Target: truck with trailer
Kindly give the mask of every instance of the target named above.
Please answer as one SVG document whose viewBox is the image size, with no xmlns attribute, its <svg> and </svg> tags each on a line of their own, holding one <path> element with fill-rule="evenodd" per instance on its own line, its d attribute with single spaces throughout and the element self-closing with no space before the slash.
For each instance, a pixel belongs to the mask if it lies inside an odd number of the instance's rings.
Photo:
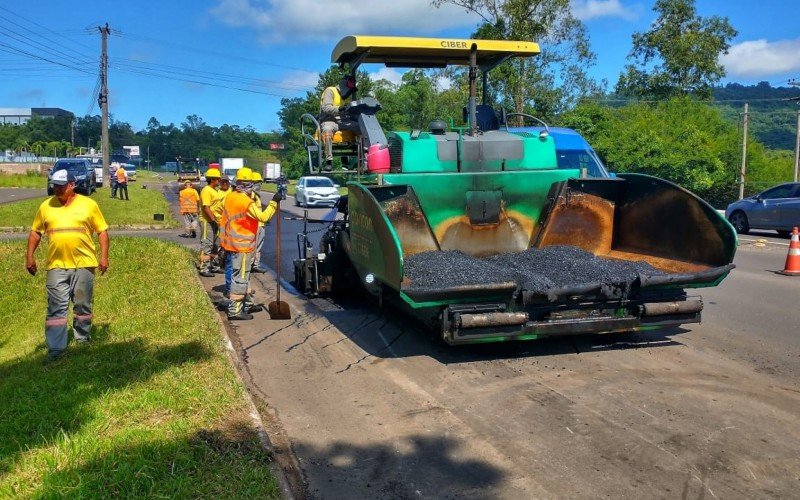
<svg viewBox="0 0 800 500">
<path fill-rule="evenodd" d="M 372 97 L 354 98 L 343 112 L 333 154 L 356 159 L 351 168 L 333 171 L 351 178 L 337 208 L 345 217 L 313 221 L 329 224 L 317 248 L 312 247 L 305 232 L 298 236 L 299 257 L 294 261 L 296 287 L 306 295 L 334 294 L 356 288 L 372 295 L 380 306 L 391 304 L 433 329 L 446 343 L 457 344 L 533 339 L 572 334 L 636 331 L 700 322 L 703 301 L 691 290 L 718 285 L 731 271 L 737 243 L 736 232 L 720 214 L 696 195 L 668 181 L 641 174 L 592 177 L 579 164 L 560 163 L 550 126 L 532 116 L 495 110 L 487 103 L 487 73 L 510 57 L 534 57 L 540 48 L 533 42 L 348 36 L 334 48 L 331 60 L 353 75 L 362 63 L 415 67 L 467 66 L 470 87 L 466 130 L 451 130 L 442 119 L 432 122 L 427 130 L 384 132 L 378 122 L 380 104 Z M 330 175 L 323 166 L 318 120 L 310 113 L 300 118 L 311 174 Z M 519 116 L 536 124 L 538 129 L 511 129 L 508 120 Z M 483 77 L 483 100 L 477 104 L 477 73 Z"/>
</svg>

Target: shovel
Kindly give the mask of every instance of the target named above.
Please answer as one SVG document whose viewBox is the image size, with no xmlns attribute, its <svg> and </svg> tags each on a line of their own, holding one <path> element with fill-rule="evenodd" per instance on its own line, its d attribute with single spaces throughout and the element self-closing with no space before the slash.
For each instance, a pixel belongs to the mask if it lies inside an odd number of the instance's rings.
<svg viewBox="0 0 800 500">
<path fill-rule="evenodd" d="M 280 297 L 281 289 L 281 224 L 280 201 L 278 201 L 276 211 L 277 220 L 276 227 L 276 263 L 275 267 L 277 276 L 276 290 L 276 301 L 273 301 L 268 304 L 268 312 L 272 320 L 292 319 L 289 306 L 287 302 L 281 301 Z"/>
</svg>

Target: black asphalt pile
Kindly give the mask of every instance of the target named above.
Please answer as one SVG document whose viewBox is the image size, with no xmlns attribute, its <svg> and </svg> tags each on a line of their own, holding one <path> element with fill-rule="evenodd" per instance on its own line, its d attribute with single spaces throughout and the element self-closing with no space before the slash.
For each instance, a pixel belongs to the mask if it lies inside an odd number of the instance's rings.
<svg viewBox="0 0 800 500">
<path fill-rule="evenodd" d="M 494 284 L 517 281 L 517 275 L 511 271 L 500 268 L 482 259 L 470 256 L 458 251 L 431 251 L 412 255 L 404 260 L 404 270 L 405 278 L 411 281 L 407 288 L 425 290 L 436 290 L 463 286 L 487 284 Z"/>
<path fill-rule="evenodd" d="M 623 261 L 598 257 L 577 247 L 557 245 L 543 248 L 533 248 L 522 252 L 502 254 L 482 259 L 470 256 L 457 251 L 435 252 L 425 252 L 411 256 L 405 260 L 405 276 L 411 280 L 410 289 L 441 289 L 461 286 L 487 284 L 515 281 L 521 289 L 536 293 L 546 294 L 555 289 L 573 288 L 596 284 L 625 286 L 632 283 L 641 275 L 663 275 L 664 273 L 641 261 Z"/>
</svg>

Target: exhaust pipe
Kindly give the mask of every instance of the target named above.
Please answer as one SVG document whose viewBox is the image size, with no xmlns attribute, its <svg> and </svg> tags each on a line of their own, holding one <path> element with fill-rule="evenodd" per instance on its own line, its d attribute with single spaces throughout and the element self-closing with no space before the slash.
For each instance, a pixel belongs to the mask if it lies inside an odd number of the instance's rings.
<svg viewBox="0 0 800 500">
<path fill-rule="evenodd" d="M 678 314 L 689 314 L 701 312 L 703 308 L 703 302 L 699 299 L 694 300 L 667 302 L 645 303 L 641 305 L 641 311 L 644 316 L 656 316 Z"/>
<path fill-rule="evenodd" d="M 458 328 L 465 328 L 463 329 L 522 325 L 526 323 L 529 317 L 527 313 L 523 312 L 494 312 L 492 313 L 456 314 L 454 322 Z"/>
</svg>

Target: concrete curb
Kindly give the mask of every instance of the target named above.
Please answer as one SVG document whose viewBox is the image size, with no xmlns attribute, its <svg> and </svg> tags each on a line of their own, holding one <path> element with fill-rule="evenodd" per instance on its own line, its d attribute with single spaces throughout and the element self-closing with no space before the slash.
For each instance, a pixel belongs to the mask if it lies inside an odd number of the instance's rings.
<svg viewBox="0 0 800 500">
<path fill-rule="evenodd" d="M 273 457 L 275 451 L 264 424 L 262 418 L 242 376 L 240 362 L 226 327 L 220 316 L 215 305 L 206 291 L 204 285 L 195 273 L 195 280 L 197 284 L 204 292 L 207 302 L 215 312 L 214 319 L 224 340 L 227 357 L 234 369 L 237 378 L 243 387 L 252 423 L 256 428 L 260 443 L 270 456 L 270 471 L 276 478 L 283 497 L 288 500 L 294 500 L 295 498 L 283 469 Z"/>
</svg>

